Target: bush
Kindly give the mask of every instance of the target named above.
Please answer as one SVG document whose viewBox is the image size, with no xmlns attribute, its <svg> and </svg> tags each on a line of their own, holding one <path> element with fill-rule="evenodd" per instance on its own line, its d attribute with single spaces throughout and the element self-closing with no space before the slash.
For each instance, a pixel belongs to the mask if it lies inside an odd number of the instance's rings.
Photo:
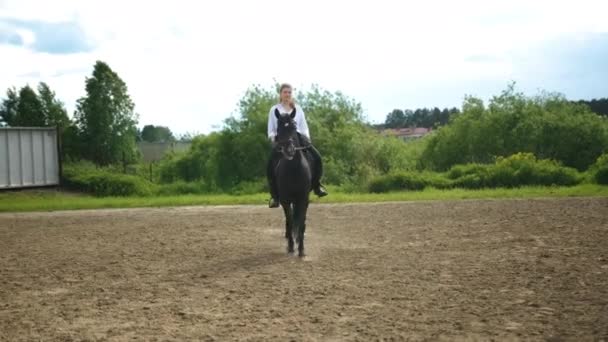
<svg viewBox="0 0 608 342">
<path fill-rule="evenodd" d="M 490 177 L 488 186 L 493 187 L 515 187 L 527 185 L 543 185 L 547 186 L 551 185 L 572 186 L 580 183 L 582 179 L 576 169 L 562 166 L 560 163 L 550 160 L 537 160 L 533 154 L 529 153 L 518 153 L 507 158 L 498 158 L 496 164 L 490 168 Z"/>
<path fill-rule="evenodd" d="M 71 189 L 88 193 L 101 197 L 106 196 L 142 196 L 151 195 L 154 191 L 154 185 L 146 180 L 136 176 L 114 173 L 102 168 L 97 168 L 91 164 L 87 163 L 78 163 L 65 166 L 63 174 L 64 178 L 64 184 Z"/>
<path fill-rule="evenodd" d="M 371 181 L 369 185 L 369 191 L 375 193 L 387 192 L 393 190 L 422 190 L 427 185 L 419 174 L 408 172 L 404 172 L 402 173 L 398 173 L 390 174 L 378 177 Z"/>
<path fill-rule="evenodd" d="M 165 196 L 177 195 L 194 194 L 200 194 L 210 192 L 207 186 L 202 182 L 190 182 L 178 181 L 173 183 L 167 184 L 163 184 L 158 187 L 157 194 Z"/>
<path fill-rule="evenodd" d="M 608 166 L 604 166 L 596 170 L 594 179 L 597 184 L 608 185 Z"/>
<path fill-rule="evenodd" d="M 553 185 L 568 186 L 579 184 L 583 179 L 576 169 L 565 167 L 554 161 L 548 160 L 539 160 L 530 153 L 519 153 L 506 158 L 498 158 L 494 164 L 476 164 L 456 165 L 444 174 L 428 172 L 418 173 L 411 172 L 393 173 L 375 178 L 368 186 L 370 192 L 383 192 L 401 190 L 421 190 L 427 187 L 433 187 L 441 189 L 452 188 L 478 189 L 483 188 L 514 187 L 533 185 L 549 186 Z"/>
<path fill-rule="evenodd" d="M 189 194 L 200 194 L 219 193 L 221 190 L 202 181 L 189 182 L 177 181 L 176 182 L 159 185 L 156 194 L 163 196 L 184 195 Z M 269 191 L 265 179 L 263 180 L 248 182 L 242 182 L 225 192 L 233 195 L 242 195 L 255 194 Z"/>
<path fill-rule="evenodd" d="M 425 167 L 438 171 L 449 170 L 452 166 L 470 163 L 493 163 L 495 156 L 508 156 L 523 151 L 530 152 L 540 158 L 560 161 L 563 165 L 575 168 L 580 171 L 586 170 L 608 147 L 608 121 L 590 111 L 588 107 L 570 102 L 561 95 L 545 93 L 535 97 L 529 97 L 515 91 L 511 85 L 507 90 L 491 99 L 487 106 L 479 99 L 469 97 L 464 101 L 462 114 L 454 117 L 450 124 L 437 129 L 429 138 L 421 157 L 421 162 Z"/>
<path fill-rule="evenodd" d="M 442 189 L 451 187 L 452 183 L 441 174 L 431 173 L 425 172 L 421 173 L 413 172 L 401 172 L 399 173 L 393 173 L 377 177 L 370 182 L 368 186 L 369 191 L 375 193 L 379 193 L 398 190 L 411 190 L 418 191 L 428 187 L 442 188 Z"/>
<path fill-rule="evenodd" d="M 486 178 L 489 171 L 491 165 L 485 164 L 480 164 L 473 163 L 469 164 L 461 165 L 456 165 L 451 168 L 446 174 L 447 178 L 454 180 L 468 176 L 475 175 L 477 176 L 482 175 Z"/>
<path fill-rule="evenodd" d="M 232 195 L 244 195 L 255 194 L 269 191 L 266 179 L 261 179 L 257 181 L 242 182 L 232 188 L 229 192 Z"/>
<path fill-rule="evenodd" d="M 575 169 L 562 166 L 557 162 L 549 160 L 538 160 L 533 154 L 527 153 L 518 153 L 506 158 L 499 157 L 494 164 L 485 165 L 481 164 L 476 164 L 458 165 L 451 168 L 447 173 L 447 177 L 453 180 L 455 187 L 479 189 L 486 187 L 492 188 L 503 187 L 514 187 L 530 185 L 555 185 L 570 186 L 575 185 L 581 182 L 582 178 Z"/>
<path fill-rule="evenodd" d="M 592 177 L 592 179 L 595 183 L 604 185 L 608 185 L 608 153 L 605 153 L 599 157 L 594 165 L 590 168 L 590 172 Z"/>
<path fill-rule="evenodd" d="M 453 181 L 453 186 L 457 188 L 472 189 L 479 189 L 487 187 L 488 182 L 487 178 L 479 174 L 467 174 Z"/>
</svg>

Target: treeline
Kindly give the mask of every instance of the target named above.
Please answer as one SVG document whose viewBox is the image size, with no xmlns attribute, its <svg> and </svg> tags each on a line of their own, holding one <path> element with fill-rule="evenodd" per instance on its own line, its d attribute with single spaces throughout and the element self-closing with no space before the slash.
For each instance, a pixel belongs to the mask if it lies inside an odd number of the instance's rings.
<svg viewBox="0 0 608 342">
<path fill-rule="evenodd" d="M 28 85 L 25 86 L 18 90 L 14 87 L 7 90 L 6 97 L 0 104 L 0 126 L 43 127 L 58 127 L 65 128 L 71 124 L 63 103 L 57 99 L 55 92 L 54 93 L 46 83 L 40 82 L 37 88 L 37 92 Z"/>
<path fill-rule="evenodd" d="M 511 86 L 487 103 L 473 97 L 466 98 L 460 113 L 425 138 L 409 142 L 381 135 L 364 121 L 360 104 L 338 92 L 328 92 L 316 87 L 298 94 L 298 103 L 306 110 L 313 141 L 324 156 L 326 169 L 325 181 L 345 191 L 371 191 L 418 190 L 426 187 L 451 188 L 513 187 L 527 185 L 558 185 L 567 186 L 588 182 L 608 184 L 608 120 L 593 113 L 587 105 L 570 102 L 562 96 L 544 93 L 538 96 L 524 96 Z M 99 194 L 152 194 L 159 195 L 214 192 L 240 194 L 266 191 L 264 171 L 270 145 L 266 137 L 267 111 L 276 101 L 276 89 L 256 86 L 249 89 L 239 103 L 237 115 L 226 120 L 222 129 L 211 134 L 196 137 L 188 152 L 168 155 L 156 170 L 155 184 L 145 181 L 146 176 L 117 176 L 111 167 L 93 172 L 84 168 L 71 169 L 77 188 Z"/>
<path fill-rule="evenodd" d="M 603 116 L 608 117 L 608 98 L 601 98 L 599 99 L 593 99 L 589 101 L 581 100 L 575 102 L 575 103 L 582 104 L 588 106 L 591 111 L 599 115 Z"/>
<path fill-rule="evenodd" d="M 299 94 L 298 101 L 307 114 L 313 141 L 323 154 L 326 162 L 326 182 L 350 189 L 366 190 L 370 180 L 400 172 L 429 173 L 443 173 L 461 165 L 469 165 L 481 174 L 466 174 L 461 178 L 447 181 L 450 186 L 505 184 L 523 185 L 536 179 L 543 184 L 554 181 L 558 184 L 571 185 L 585 178 L 574 173 L 589 170 L 597 163 L 600 156 L 608 151 L 608 121 L 592 112 L 587 105 L 570 102 L 560 95 L 550 94 L 529 97 L 517 92 L 512 84 L 501 94 L 494 97 L 486 104 L 478 98 L 467 97 L 461 110 L 446 110 L 450 119 L 426 138 L 411 143 L 380 135 L 363 121 L 360 104 L 338 92 L 332 93 L 315 88 Z M 265 164 L 269 148 L 265 133 L 268 108 L 276 101 L 276 90 L 252 87 L 240 102 L 239 116 L 227 120 L 223 131 L 196 138 L 190 151 L 172 156 L 162 163 L 160 179 L 164 182 L 203 182 L 207 191 L 225 191 L 244 185 L 263 188 Z M 493 164 L 500 158 L 506 158 L 522 152 L 539 159 L 512 159 L 508 167 L 487 168 L 475 166 Z M 526 168 L 534 169 L 536 173 L 526 178 Z M 506 176 L 500 172 L 516 172 Z M 490 177 L 483 172 L 495 172 Z"/>
<path fill-rule="evenodd" d="M 555 160 L 565 165 L 582 171 L 590 167 L 600 155 L 608 150 L 608 120 L 591 111 L 587 105 L 574 103 L 565 99 L 563 95 L 546 93 L 532 97 L 528 97 L 514 89 L 514 85 L 510 85 L 503 93 L 492 98 L 486 106 L 482 100 L 472 97 L 467 97 L 464 102 L 461 114 L 457 116 L 446 126 L 439 128 L 428 140 L 420 161 L 423 167 L 435 170 L 446 170 L 456 164 L 477 163 L 492 163 L 496 157 L 507 156 L 520 152 L 529 152 L 539 158 Z"/>
<path fill-rule="evenodd" d="M 64 103 L 57 99 L 56 93 L 44 82 L 39 83 L 37 91 L 26 85 L 18 90 L 14 87 L 7 90 L 6 96 L 0 103 L 0 126 L 41 127 L 57 127 L 61 135 L 63 157 L 68 160 L 89 160 L 98 165 L 109 165 L 119 163 L 136 163 L 140 155 L 135 145 L 135 141 L 163 142 L 176 140 L 169 128 L 163 126 L 145 125 L 141 131 L 137 128 L 138 117 L 134 110 L 134 104 L 129 95 L 126 84 L 106 63 L 99 61 L 94 66 L 92 75 L 85 79 L 86 96 L 78 99 L 73 119 L 69 118 Z"/>
<path fill-rule="evenodd" d="M 326 182 L 343 190 L 384 191 L 425 187 L 480 187 L 560 184 L 570 185 L 589 180 L 608 183 L 608 118 L 594 113 L 601 110 L 604 100 L 589 101 L 595 105 L 570 101 L 560 95 L 545 93 L 535 96 L 526 96 L 511 86 L 487 103 L 475 97 L 467 97 L 461 109 L 422 109 L 411 111 L 394 111 L 387 116 L 388 127 L 421 126 L 438 128 L 424 138 L 410 142 L 381 135 L 364 120 L 361 104 L 339 92 L 332 92 L 316 87 L 298 93 L 297 101 L 306 113 L 313 142 L 324 157 Z M 195 137 L 189 151 L 167 155 L 151 175 L 149 168 L 138 163 L 137 138 L 149 141 L 169 141 L 175 138 L 167 127 L 147 125 L 139 132 L 136 126 L 138 118 L 124 82 L 106 63 L 97 62 L 91 76 L 85 79 L 86 95 L 78 100 L 73 120 L 69 120 L 62 104 L 45 84 L 40 84 L 36 91 L 27 86 L 19 90 L 10 88 L 0 106 L 0 116 L 4 125 L 36 126 L 58 126 L 62 131 L 65 153 L 72 161 L 87 160 L 95 164 L 70 164 L 66 169 L 66 184 L 101 195 L 162 194 L 203 192 L 246 193 L 266 191 L 265 169 L 270 147 L 266 134 L 269 107 L 277 102 L 277 88 L 252 86 L 239 101 L 237 115 L 226 119 L 220 131 Z M 116 166 L 132 163 L 133 175 L 119 175 L 128 169 Z"/>
<path fill-rule="evenodd" d="M 63 103 L 57 99 L 55 93 L 44 83 L 40 83 L 37 94 L 28 84 L 17 91 L 13 88 L 8 89 L 6 98 L 0 103 L 0 116 L 3 126 L 50 126 L 57 127 L 61 135 L 64 158 L 70 160 L 88 159 L 99 165 L 133 162 L 137 160 L 138 154 L 135 144 L 137 133 L 137 116 L 134 112 L 134 105 L 129 96 L 125 82 L 104 62 L 98 61 L 95 65 L 92 75 L 85 80 L 86 95 L 77 100 L 73 121 L 69 118 Z"/>
<path fill-rule="evenodd" d="M 417 127 L 434 128 L 448 124 L 451 117 L 460 113 L 459 109 L 455 108 L 447 109 L 449 108 L 440 109 L 436 107 L 434 108 L 421 108 L 413 110 L 408 109 L 404 110 L 399 109 L 395 109 L 386 116 L 385 123 L 376 128 L 394 128 Z"/>
<path fill-rule="evenodd" d="M 402 110 L 400 109 L 395 109 L 388 114 L 383 124 L 374 126 L 379 129 L 392 128 L 421 127 L 430 128 L 434 128 L 448 124 L 452 117 L 460 113 L 459 108 L 446 108 L 442 109 L 436 107 L 432 108 L 421 108 L 413 110 L 409 109 Z M 586 105 L 591 111 L 601 116 L 608 116 L 608 98 L 603 98 L 599 99 L 593 99 L 589 101 L 584 100 L 574 101 L 570 101 L 573 103 Z"/>
</svg>

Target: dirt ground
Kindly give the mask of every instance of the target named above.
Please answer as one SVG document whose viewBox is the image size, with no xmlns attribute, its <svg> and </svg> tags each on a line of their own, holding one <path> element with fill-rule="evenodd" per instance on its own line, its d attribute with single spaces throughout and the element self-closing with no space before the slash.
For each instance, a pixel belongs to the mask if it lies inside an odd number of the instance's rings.
<svg viewBox="0 0 608 342">
<path fill-rule="evenodd" d="M 262 207 L 201 207 L 86 211 L 0 215 L 0 341 L 210 340 L 294 341 L 455 340 L 537 340 L 608 341 L 608 198 L 584 199 L 500 200 L 340 205 L 311 205 L 307 231 L 307 257 L 301 260 L 285 253 L 282 210 Z"/>
</svg>

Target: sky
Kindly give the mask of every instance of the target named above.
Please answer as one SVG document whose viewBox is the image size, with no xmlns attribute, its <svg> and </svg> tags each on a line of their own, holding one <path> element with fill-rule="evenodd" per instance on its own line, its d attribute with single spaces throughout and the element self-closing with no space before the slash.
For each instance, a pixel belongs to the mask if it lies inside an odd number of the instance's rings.
<svg viewBox="0 0 608 342">
<path fill-rule="evenodd" d="M 346 1 L 310 0 L 275 1 L 225 0 L 220 1 L 28 0 L 0 0 L 0 97 L 6 88 L 47 82 L 72 114 L 77 99 L 84 95 L 84 83 L 96 60 L 106 61 L 127 84 L 142 126 L 148 124 L 168 126 L 176 133 L 207 133 L 218 128 L 224 119 L 235 114 L 237 102 L 249 86 L 256 84 L 271 87 L 275 82 L 290 82 L 299 90 L 305 90 L 314 84 L 331 91 L 339 91 L 360 102 L 369 121 L 380 123 L 391 110 L 424 107 L 460 107 L 465 95 L 478 96 L 485 100 L 497 94 L 513 80 L 519 90 L 531 95 L 543 90 L 562 93 L 572 100 L 608 97 L 608 0 L 553 1 L 437 0 L 415 1 L 362 0 Z"/>
</svg>

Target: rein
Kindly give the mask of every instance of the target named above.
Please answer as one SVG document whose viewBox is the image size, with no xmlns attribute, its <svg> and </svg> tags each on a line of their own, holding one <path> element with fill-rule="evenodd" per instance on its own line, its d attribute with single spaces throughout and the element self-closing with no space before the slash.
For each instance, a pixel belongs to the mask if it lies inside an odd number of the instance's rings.
<svg viewBox="0 0 608 342">
<path fill-rule="evenodd" d="M 295 147 L 295 151 L 300 151 L 305 150 L 311 147 L 311 145 L 306 145 L 308 146 L 300 147 Z M 279 159 L 274 169 L 276 173 L 281 163 L 283 161 L 282 157 L 281 159 Z M 276 150 L 276 152 L 281 153 L 283 152 L 283 146 L 279 146 Z"/>
<path fill-rule="evenodd" d="M 295 151 L 299 151 L 308 149 L 311 146 L 307 145 L 309 146 L 298 147 L 294 147 Z M 283 152 L 283 146 L 279 146 L 276 151 L 279 152 Z"/>
</svg>

